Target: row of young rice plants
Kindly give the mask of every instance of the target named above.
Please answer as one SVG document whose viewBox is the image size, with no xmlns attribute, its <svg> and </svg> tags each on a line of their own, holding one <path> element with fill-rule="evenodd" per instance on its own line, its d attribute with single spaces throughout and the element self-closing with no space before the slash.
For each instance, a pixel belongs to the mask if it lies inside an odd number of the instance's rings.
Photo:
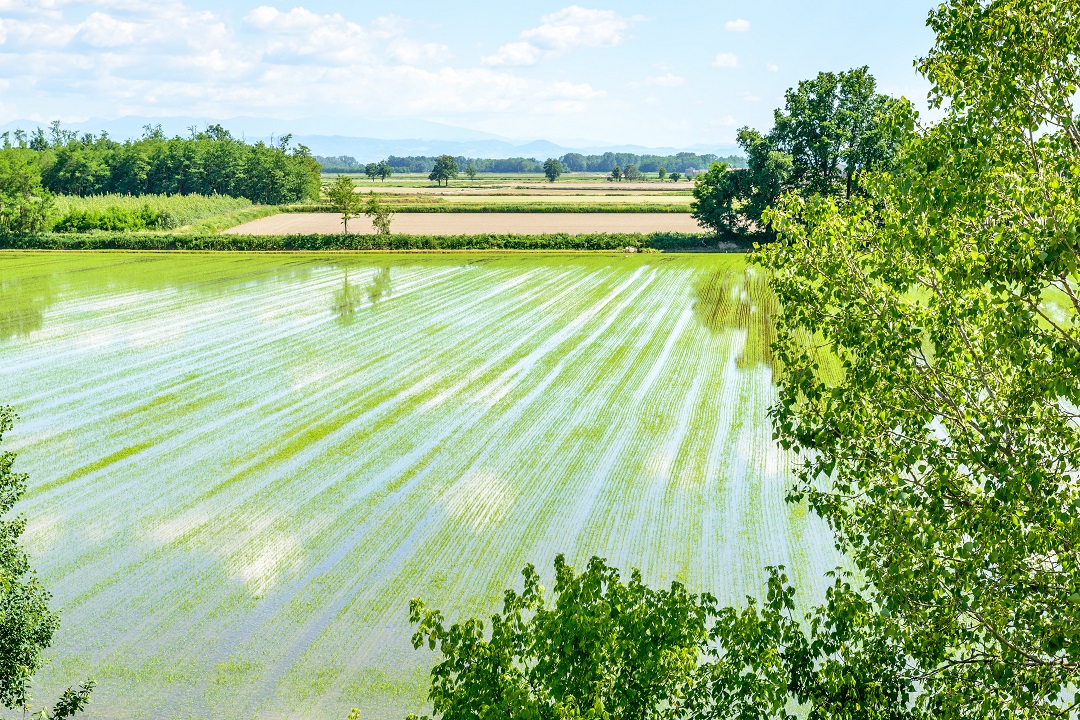
<svg viewBox="0 0 1080 720">
<path fill-rule="evenodd" d="M 32 520 L 26 538 L 64 616 L 53 663 L 38 678 L 43 696 L 89 673 L 99 679 L 94 711 L 99 717 L 345 715 L 355 705 L 368 717 L 395 717 L 423 707 L 423 675 L 431 656 L 410 649 L 406 602 L 417 595 L 461 614 L 487 614 L 529 561 L 547 573 L 558 551 L 580 565 L 594 553 L 642 570 L 650 584 L 678 579 L 728 600 L 759 589 L 761 564 L 786 563 L 801 582 L 836 563 L 825 528 L 783 505 L 788 460 L 774 451 L 765 412 L 773 394 L 769 364 L 752 350 L 767 330 L 768 298 L 739 257 L 582 255 L 317 256 L 13 253 L 0 256 L 0 384 L 23 417 L 11 439 L 33 484 L 21 509 Z M 821 591 L 807 581 L 805 599 Z"/>
</svg>

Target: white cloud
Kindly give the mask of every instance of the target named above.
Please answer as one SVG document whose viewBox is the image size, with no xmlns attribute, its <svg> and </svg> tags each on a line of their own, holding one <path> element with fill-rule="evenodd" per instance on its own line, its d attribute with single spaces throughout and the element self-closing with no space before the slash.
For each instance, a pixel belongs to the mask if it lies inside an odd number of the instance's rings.
<svg viewBox="0 0 1080 720">
<path fill-rule="evenodd" d="M 735 32 L 740 33 L 749 32 L 751 28 L 750 22 L 744 19 L 737 19 L 735 20 L 727 21 L 724 26 L 725 31 L 730 32 Z"/>
<path fill-rule="evenodd" d="M 532 65 L 539 61 L 542 54 L 541 50 L 528 42 L 515 42 L 503 46 L 493 55 L 484 57 L 480 60 L 484 65 L 493 66 L 519 66 Z"/>
<path fill-rule="evenodd" d="M 776 64 L 770 63 L 765 65 L 765 69 L 769 72 L 774 73 L 779 72 L 780 67 Z"/>
<path fill-rule="evenodd" d="M 738 124 L 737 120 L 731 115 L 726 115 L 718 119 L 709 122 L 710 126 L 715 127 L 733 127 Z"/>
<path fill-rule="evenodd" d="M 736 55 L 731 53 L 719 53 L 716 56 L 712 64 L 713 67 L 718 68 L 734 68 L 738 66 L 738 59 Z"/>
<path fill-rule="evenodd" d="M 134 23 L 121 21 L 109 15 L 99 12 L 94 12 L 86 18 L 80 27 L 80 35 L 90 45 L 96 47 L 115 47 L 133 44 L 140 28 Z"/>
<path fill-rule="evenodd" d="M 686 78 L 668 72 L 663 75 L 650 77 L 645 80 L 647 85 L 662 87 L 678 87 L 686 84 Z"/>
<path fill-rule="evenodd" d="M 461 115 L 491 119 L 582 113 L 606 93 L 573 78 L 545 79 L 521 77 L 509 69 L 449 66 L 453 56 L 448 45 L 420 38 L 409 21 L 392 15 L 360 24 L 339 13 L 317 13 L 302 7 L 260 5 L 235 21 L 222 11 L 193 8 L 181 0 L 96 0 L 89 16 L 82 0 L 0 0 L 0 8 L 16 8 L 0 15 L 0 76 L 5 87 L 0 98 L 0 122 L 21 118 L 46 122 L 56 116 L 71 121 L 92 117 L 147 116 L 185 116 L 227 118 L 244 115 L 290 118 L 321 110 L 346 115 L 381 107 L 389 115 L 416 116 L 448 122 Z M 532 41 L 522 40 L 491 65 L 519 65 L 571 47 L 606 46 L 621 42 L 626 28 L 635 21 L 609 12 L 569 8 L 544 18 Z"/>
<path fill-rule="evenodd" d="M 575 5 L 541 17 L 541 26 L 521 32 L 519 41 L 501 46 L 495 54 L 482 58 L 482 63 L 489 66 L 510 65 L 533 65 L 544 57 L 551 57 L 578 48 L 597 48 L 612 47 L 620 44 L 626 39 L 626 32 L 635 23 L 644 19 L 639 16 L 625 17 L 612 10 L 602 10 L 588 9 Z"/>
<path fill-rule="evenodd" d="M 620 44 L 624 39 L 624 33 L 637 18 L 625 18 L 610 10 L 593 10 L 574 5 L 541 18 L 542 26 L 522 32 L 522 39 L 553 50 L 564 51 L 580 47 L 608 47 Z"/>
</svg>

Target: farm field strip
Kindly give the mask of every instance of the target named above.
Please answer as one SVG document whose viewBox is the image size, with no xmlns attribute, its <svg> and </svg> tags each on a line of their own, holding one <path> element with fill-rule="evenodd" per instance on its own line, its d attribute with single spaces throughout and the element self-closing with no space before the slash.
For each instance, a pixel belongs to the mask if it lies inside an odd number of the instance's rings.
<svg viewBox="0 0 1080 720">
<path fill-rule="evenodd" d="M 677 579 L 729 601 L 759 589 L 761 565 L 785 563 L 807 599 L 822 592 L 812 579 L 837 563 L 825 527 L 783 502 L 790 460 L 774 450 L 765 413 L 774 393 L 768 365 L 742 362 L 762 324 L 754 318 L 753 285 L 737 286 L 721 310 L 701 306 L 694 292 L 703 279 L 721 271 L 741 283 L 744 260 L 734 256 L 514 255 L 223 255 L 0 253 L 0 388 L 22 417 L 11 439 L 21 470 L 31 474 L 26 541 L 64 616 L 52 663 L 38 677 L 42 697 L 89 673 L 99 681 L 94 710 L 98 717 L 341 716 L 357 705 L 367 717 L 396 717 L 423 708 L 422 675 L 431 657 L 410 647 L 407 602 L 417 595 L 452 613 L 487 614 L 529 561 L 547 577 L 556 552 L 578 565 L 597 553 L 624 567 L 638 566 L 651 584 Z"/>
<path fill-rule="evenodd" d="M 639 233 L 666 232 L 701 233 L 701 228 L 688 212 L 636 213 L 589 212 L 585 213 L 542 212 L 532 213 L 459 213 L 447 212 L 425 213 L 397 213 L 392 222 L 393 233 L 411 235 L 531 234 Z M 341 215 L 333 213 L 286 213 L 256 220 L 225 230 L 224 234 L 251 235 L 340 234 L 343 230 Z M 358 217 L 349 222 L 349 233 L 366 235 L 375 233 L 368 218 Z"/>
</svg>

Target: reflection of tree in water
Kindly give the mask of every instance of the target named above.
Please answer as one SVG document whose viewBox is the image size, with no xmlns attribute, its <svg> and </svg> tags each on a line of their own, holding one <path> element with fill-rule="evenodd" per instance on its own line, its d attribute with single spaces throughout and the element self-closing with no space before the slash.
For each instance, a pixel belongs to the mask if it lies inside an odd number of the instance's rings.
<svg viewBox="0 0 1080 720">
<path fill-rule="evenodd" d="M 717 333 L 726 330 L 745 330 L 746 338 L 742 352 L 737 359 L 738 368 L 747 368 L 763 364 L 771 368 L 774 363 L 770 347 L 775 337 L 773 318 L 779 308 L 777 300 L 769 286 L 765 272 L 753 268 L 741 270 L 719 270 L 702 278 L 695 287 L 695 299 L 694 310 L 698 318 L 710 332 Z"/>
<path fill-rule="evenodd" d="M 361 301 L 360 293 L 355 290 L 349 282 L 348 272 L 346 269 L 344 276 L 342 287 L 333 293 L 331 308 L 336 317 L 341 320 L 348 322 L 352 321 L 354 313 Z"/>
<path fill-rule="evenodd" d="M 332 304 L 332 310 L 338 319 L 351 323 L 357 309 L 362 304 L 365 293 L 368 301 L 375 306 L 380 299 L 390 296 L 392 290 L 391 286 L 390 267 L 383 267 L 378 270 L 371 285 L 364 291 L 349 283 L 348 270 L 345 271 L 342 287 L 333 293 Z"/>
<path fill-rule="evenodd" d="M 392 290 L 391 285 L 390 268 L 387 266 L 379 269 L 376 274 L 372 284 L 367 291 L 369 301 L 373 304 L 377 303 L 381 298 L 390 296 Z"/>
<path fill-rule="evenodd" d="M 44 312 L 54 301 L 54 295 L 48 276 L 40 276 L 27 279 L 6 280 L 0 277 L 0 340 L 26 335 L 43 327 Z"/>
</svg>

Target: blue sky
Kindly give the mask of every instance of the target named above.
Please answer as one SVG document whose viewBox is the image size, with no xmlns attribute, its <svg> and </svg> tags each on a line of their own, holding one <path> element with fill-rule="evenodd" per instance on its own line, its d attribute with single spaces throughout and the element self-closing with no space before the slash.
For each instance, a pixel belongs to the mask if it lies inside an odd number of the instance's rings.
<svg viewBox="0 0 1080 720">
<path fill-rule="evenodd" d="M 77 121 L 119 117 L 276 118 L 304 133 L 408 136 L 419 121 L 433 121 L 516 139 L 545 139 L 566 144 L 632 144 L 679 147 L 731 143 L 742 124 L 767 129 L 786 88 L 821 71 L 869 65 L 883 91 L 922 102 L 928 89 L 911 64 L 933 44 L 924 20 L 935 2 L 916 0 L 798 0 L 634 2 L 499 1 L 289 2 L 226 0 L 102 0 L 0 0 L 0 125 L 17 119 Z"/>
</svg>

